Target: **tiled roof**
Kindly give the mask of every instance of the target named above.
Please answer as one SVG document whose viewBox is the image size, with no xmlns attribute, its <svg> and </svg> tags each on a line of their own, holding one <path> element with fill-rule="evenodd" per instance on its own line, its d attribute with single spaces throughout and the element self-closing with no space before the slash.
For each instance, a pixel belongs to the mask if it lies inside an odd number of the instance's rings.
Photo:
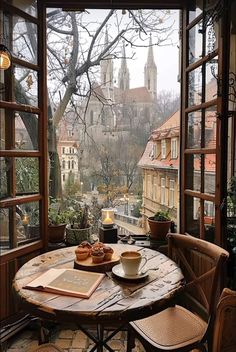
<svg viewBox="0 0 236 352">
<path fill-rule="evenodd" d="M 146 87 L 140 87 L 136 88 L 130 89 L 123 91 L 118 88 L 115 88 L 114 91 L 115 95 L 115 99 L 116 103 L 142 103 L 152 103 L 153 101 L 151 95 Z"/>
</svg>

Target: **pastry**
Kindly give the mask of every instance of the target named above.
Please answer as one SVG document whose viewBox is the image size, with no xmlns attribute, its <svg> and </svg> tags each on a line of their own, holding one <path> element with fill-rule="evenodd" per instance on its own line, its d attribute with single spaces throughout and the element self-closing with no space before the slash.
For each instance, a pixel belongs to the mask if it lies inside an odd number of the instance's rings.
<svg viewBox="0 0 236 352">
<path fill-rule="evenodd" d="M 80 243 L 79 247 L 86 248 L 89 250 L 89 257 L 91 254 L 92 245 L 87 241 L 84 241 Z"/>
<path fill-rule="evenodd" d="M 92 248 L 91 253 L 92 258 L 92 262 L 96 264 L 101 263 L 103 260 L 105 255 L 103 250 L 102 248 L 94 247 L 96 248 Z"/>
<path fill-rule="evenodd" d="M 84 247 L 78 246 L 75 251 L 76 257 L 78 261 L 84 260 L 88 258 L 90 252 L 88 248 Z"/>
<path fill-rule="evenodd" d="M 104 256 L 104 261 L 108 261 L 112 259 L 112 254 L 113 256 L 114 251 L 111 247 L 107 246 L 104 246 L 103 249 L 105 255 Z"/>
<path fill-rule="evenodd" d="M 103 248 L 105 246 L 103 242 L 95 242 L 97 243 L 93 244 L 92 248 Z"/>
</svg>

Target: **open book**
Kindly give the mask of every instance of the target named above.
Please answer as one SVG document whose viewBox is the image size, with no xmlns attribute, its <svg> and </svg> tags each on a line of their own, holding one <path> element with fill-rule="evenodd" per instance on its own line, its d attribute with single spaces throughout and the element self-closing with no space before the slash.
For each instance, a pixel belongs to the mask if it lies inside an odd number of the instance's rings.
<svg viewBox="0 0 236 352">
<path fill-rule="evenodd" d="M 93 292 L 97 287 L 105 275 L 98 273 L 79 270 L 73 269 L 58 269 L 52 268 L 47 271 L 31 282 L 23 287 L 27 289 L 37 290 L 66 295 L 84 298 L 89 298 Z"/>
</svg>

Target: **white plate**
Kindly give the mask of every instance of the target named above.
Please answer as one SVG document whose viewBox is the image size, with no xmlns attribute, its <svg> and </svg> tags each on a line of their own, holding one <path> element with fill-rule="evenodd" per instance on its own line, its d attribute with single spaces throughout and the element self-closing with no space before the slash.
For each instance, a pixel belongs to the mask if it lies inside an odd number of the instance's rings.
<svg viewBox="0 0 236 352">
<path fill-rule="evenodd" d="M 148 276 L 148 272 L 142 273 L 144 274 L 139 274 L 130 276 L 125 274 L 122 267 L 122 264 L 117 264 L 119 265 L 115 265 L 112 269 L 113 274 L 120 278 L 131 280 L 135 280 L 144 278 Z"/>
</svg>

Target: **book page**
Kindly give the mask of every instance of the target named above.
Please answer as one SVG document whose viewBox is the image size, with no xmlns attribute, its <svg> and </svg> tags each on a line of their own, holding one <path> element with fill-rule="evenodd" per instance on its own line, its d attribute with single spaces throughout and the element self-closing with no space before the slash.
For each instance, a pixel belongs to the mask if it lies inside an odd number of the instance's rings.
<svg viewBox="0 0 236 352">
<path fill-rule="evenodd" d="M 90 272 L 80 270 L 72 269 L 49 269 L 49 270 L 25 286 L 24 288 L 33 289 L 57 293 L 72 295 L 80 297 L 88 298 L 96 288 L 99 284 L 105 275 L 100 273 Z"/>
</svg>

